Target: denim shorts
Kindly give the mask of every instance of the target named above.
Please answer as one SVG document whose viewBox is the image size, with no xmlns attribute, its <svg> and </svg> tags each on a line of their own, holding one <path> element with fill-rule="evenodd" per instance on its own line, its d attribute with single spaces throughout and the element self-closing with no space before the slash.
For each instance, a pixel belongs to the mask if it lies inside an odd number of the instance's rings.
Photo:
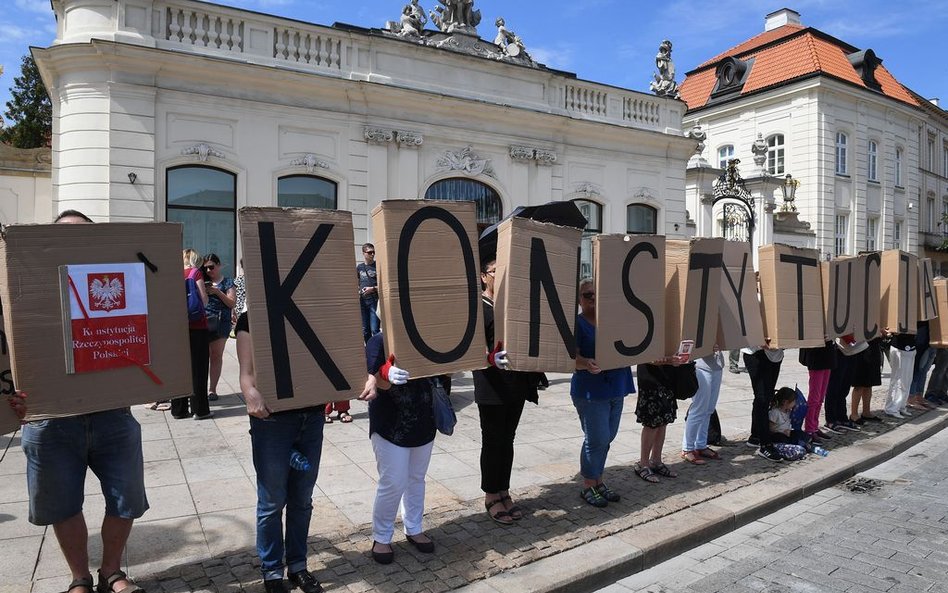
<svg viewBox="0 0 948 593">
<path fill-rule="evenodd" d="M 22 445 L 27 461 L 27 480 L 29 495 L 29 521 L 36 525 L 58 524 L 82 511 L 84 499 L 84 485 L 87 468 L 92 470 L 99 479 L 106 504 L 105 515 L 129 519 L 140 518 L 148 508 L 144 485 L 141 429 L 128 408 L 62 418 L 49 419 L 27 423 L 22 430 Z"/>
</svg>

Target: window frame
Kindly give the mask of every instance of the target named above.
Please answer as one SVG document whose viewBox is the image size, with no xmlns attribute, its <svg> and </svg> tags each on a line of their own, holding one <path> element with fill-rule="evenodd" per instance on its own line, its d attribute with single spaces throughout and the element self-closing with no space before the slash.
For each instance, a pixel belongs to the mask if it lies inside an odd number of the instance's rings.
<svg viewBox="0 0 948 593">
<path fill-rule="evenodd" d="M 842 131 L 836 131 L 835 152 L 835 174 L 837 175 L 848 176 L 848 135 Z"/>
<path fill-rule="evenodd" d="M 658 234 L 658 217 L 659 209 L 653 205 L 639 202 L 626 204 L 626 233 L 634 235 L 645 235 Z M 629 215 L 633 208 L 640 208 L 651 212 L 653 219 L 653 227 L 651 231 L 645 231 L 631 230 L 629 222 Z"/>
<path fill-rule="evenodd" d="M 835 216 L 834 251 L 834 257 L 840 257 L 846 255 L 848 251 L 849 219 L 849 213 L 837 213 Z"/>
<path fill-rule="evenodd" d="M 286 206 L 280 203 L 280 182 L 286 179 L 299 178 L 307 178 L 324 182 L 333 185 L 333 201 L 334 203 L 332 208 L 327 208 L 313 207 L 313 208 L 334 210 L 338 210 L 339 200 L 339 183 L 332 179 L 322 176 L 304 173 L 291 173 L 282 175 L 277 178 L 277 184 L 276 195 L 277 201 L 276 203 L 277 207 L 295 207 L 306 208 L 306 206 Z"/>
<path fill-rule="evenodd" d="M 867 181 L 878 182 L 878 143 L 874 140 L 869 140 L 867 148 Z"/>
<path fill-rule="evenodd" d="M 895 187 L 904 188 L 903 181 L 903 169 L 904 151 L 902 147 L 896 147 L 895 152 Z"/>
<path fill-rule="evenodd" d="M 719 147 L 717 152 L 718 162 L 718 168 L 723 169 L 727 168 L 727 161 L 734 158 L 735 152 L 735 148 L 733 144 L 726 144 Z"/>
<path fill-rule="evenodd" d="M 926 199 L 927 210 L 928 218 L 928 233 L 935 233 L 936 225 L 935 217 L 936 200 L 934 194 L 929 194 Z"/>
<path fill-rule="evenodd" d="M 239 173 L 225 168 L 205 164 L 184 163 L 167 167 L 164 171 L 164 181 L 165 221 L 170 221 L 169 212 L 175 210 L 181 211 L 218 212 L 230 214 L 233 228 L 232 241 L 234 248 L 232 254 L 217 254 L 227 259 L 232 259 L 224 263 L 231 265 L 235 271 L 238 260 L 238 239 L 237 210 Z M 233 207 L 211 206 L 177 205 L 172 204 L 168 194 L 171 188 L 171 178 L 174 172 L 185 169 L 204 169 L 226 174 L 231 177 L 232 185 Z M 205 255 L 205 250 L 199 249 L 202 255 Z"/>
<path fill-rule="evenodd" d="M 879 226 L 879 216 L 871 216 L 867 217 L 866 238 L 866 251 L 877 251 Z"/>
<path fill-rule="evenodd" d="M 582 213 L 582 206 L 587 204 L 595 208 L 596 220 L 592 222 L 583 212 L 583 216 L 586 217 L 587 223 L 582 232 L 580 248 L 580 278 L 591 277 L 593 267 L 591 241 L 593 237 L 603 232 L 603 222 L 605 206 L 600 202 L 586 198 L 575 198 L 571 200 Z"/>
<path fill-rule="evenodd" d="M 495 202 L 489 206 L 485 205 L 483 211 L 481 207 L 483 203 L 478 200 L 474 200 L 475 204 L 478 229 L 482 231 L 488 227 L 498 222 L 504 218 L 504 202 L 503 197 L 497 188 L 481 180 L 457 175 L 450 175 L 431 182 L 426 188 L 423 194 L 423 199 L 430 200 L 454 201 L 428 195 L 440 185 L 452 181 L 460 181 L 474 184 L 482 186 L 491 192 Z"/>
<path fill-rule="evenodd" d="M 766 139 L 767 149 L 766 171 L 772 175 L 781 175 L 785 173 L 786 169 L 786 154 L 785 150 L 786 144 L 785 134 L 779 133 L 770 134 Z"/>
</svg>

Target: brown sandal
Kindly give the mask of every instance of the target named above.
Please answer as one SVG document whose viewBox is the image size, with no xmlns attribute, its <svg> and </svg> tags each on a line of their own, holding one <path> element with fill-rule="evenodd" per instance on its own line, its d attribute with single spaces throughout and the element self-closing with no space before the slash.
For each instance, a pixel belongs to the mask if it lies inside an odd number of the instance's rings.
<svg viewBox="0 0 948 593">
<path fill-rule="evenodd" d="M 94 593 L 95 589 L 93 579 L 90 573 L 88 576 L 75 579 L 69 584 L 66 590 L 66 593 L 72 593 L 72 589 L 82 588 L 86 590 L 84 593 Z"/>
<path fill-rule="evenodd" d="M 502 499 L 497 499 L 489 502 L 485 500 L 485 507 L 490 518 L 495 522 L 502 525 L 508 526 L 513 524 L 514 520 L 511 514 L 506 509 Z M 495 513 L 490 510 L 497 505 L 501 506 L 503 510 L 499 511 Z"/>
<path fill-rule="evenodd" d="M 99 593 L 145 593 L 145 590 L 140 587 L 135 583 L 121 570 L 117 570 L 106 578 L 99 570 L 99 582 L 96 591 Z M 130 584 L 119 590 L 113 588 L 115 581 L 126 580 Z"/>
<path fill-rule="evenodd" d="M 692 450 L 690 451 L 681 451 L 680 457 L 684 460 L 692 464 L 699 465 L 703 465 L 707 463 L 697 451 Z"/>
<path fill-rule="evenodd" d="M 712 449 L 708 448 L 704 448 L 696 451 L 702 458 L 714 460 L 720 460 L 721 458 L 720 454 L 716 451 Z"/>
</svg>

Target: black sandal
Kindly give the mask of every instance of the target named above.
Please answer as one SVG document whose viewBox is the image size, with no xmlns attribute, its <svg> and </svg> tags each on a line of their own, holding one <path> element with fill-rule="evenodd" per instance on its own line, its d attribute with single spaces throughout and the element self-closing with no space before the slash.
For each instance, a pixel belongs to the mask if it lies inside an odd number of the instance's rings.
<svg viewBox="0 0 948 593">
<path fill-rule="evenodd" d="M 665 463 L 660 463 L 652 467 L 652 470 L 654 473 L 664 477 L 671 478 L 677 478 L 678 474 L 670 469 Z"/>
<path fill-rule="evenodd" d="M 514 520 L 511 514 L 506 509 L 501 498 L 491 501 L 485 501 L 485 507 L 490 518 L 495 522 L 502 525 L 508 526 L 513 524 Z M 495 513 L 491 512 L 491 509 L 498 504 L 505 509 Z"/>
<path fill-rule="evenodd" d="M 513 503 L 512 498 L 508 495 L 501 497 L 501 501 L 505 503 L 506 508 L 506 501 L 510 501 L 512 504 L 511 508 L 506 509 L 508 513 L 514 521 L 520 521 L 523 517 L 523 509 L 517 505 Z"/>
<path fill-rule="evenodd" d="M 106 578 L 99 570 L 99 582 L 96 591 L 99 593 L 145 593 L 145 590 L 140 587 L 135 583 L 121 570 L 117 570 Z M 130 584 L 123 589 L 116 591 L 113 587 L 114 583 L 120 580 L 125 580 Z"/>
<path fill-rule="evenodd" d="M 344 411 L 337 412 L 337 418 L 340 422 L 345 423 L 350 423 L 353 421 L 353 417 L 349 413 Z"/>
<path fill-rule="evenodd" d="M 91 574 L 87 576 L 75 579 L 69 585 L 66 590 L 67 593 L 71 593 L 72 589 L 81 587 L 86 589 L 88 593 L 94 593 L 95 591 L 94 583 Z"/>
<path fill-rule="evenodd" d="M 633 469 L 637 476 L 649 483 L 658 483 L 660 480 L 651 467 L 642 465 L 638 463 L 634 463 Z"/>
</svg>

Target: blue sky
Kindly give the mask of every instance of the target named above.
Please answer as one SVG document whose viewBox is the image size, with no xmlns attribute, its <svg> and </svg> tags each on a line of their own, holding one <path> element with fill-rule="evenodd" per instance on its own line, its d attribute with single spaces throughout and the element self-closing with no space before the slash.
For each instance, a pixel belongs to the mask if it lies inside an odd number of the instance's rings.
<svg viewBox="0 0 948 593">
<path fill-rule="evenodd" d="M 786 6 L 801 12 L 803 22 L 862 49 L 872 48 L 898 80 L 925 97 L 941 97 L 943 109 L 948 107 L 948 69 L 946 65 L 945 33 L 948 29 L 948 0 L 903 0 L 896 2 L 877 0 L 717 0 L 713 2 L 690 0 L 643 1 L 637 0 L 475 0 L 484 17 L 479 29 L 480 36 L 492 40 L 496 31 L 492 24 L 497 16 L 505 16 L 508 27 L 520 35 L 536 60 L 549 66 L 574 72 L 581 78 L 646 92 L 654 69 L 654 58 L 659 42 L 668 37 L 674 44 L 673 55 L 680 83 L 686 72 L 712 56 L 762 31 L 764 14 Z M 48 0 L 2 0 L 0 11 L 0 61 L 5 71 L 0 80 L 0 105 L 4 111 L 13 77 L 19 73 L 19 60 L 30 46 L 49 46 L 55 35 L 55 18 Z M 220 3 L 327 25 L 337 21 L 365 27 L 381 27 L 386 20 L 396 20 L 406 0 L 231 0 Z M 426 11 L 436 6 L 436 0 L 420 0 Z"/>
</svg>

